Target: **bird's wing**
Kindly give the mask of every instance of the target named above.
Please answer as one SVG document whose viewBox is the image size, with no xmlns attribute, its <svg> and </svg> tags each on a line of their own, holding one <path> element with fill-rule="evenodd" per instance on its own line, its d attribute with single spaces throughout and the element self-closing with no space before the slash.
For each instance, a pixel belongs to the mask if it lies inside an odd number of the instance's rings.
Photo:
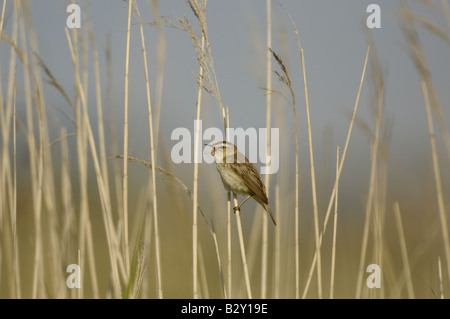
<svg viewBox="0 0 450 319">
<path fill-rule="evenodd" d="M 226 154 L 225 157 L 225 163 L 249 163 L 248 159 L 243 154 L 238 151 L 237 151 L 233 153 L 235 154 Z"/>
<path fill-rule="evenodd" d="M 249 189 L 258 197 L 265 203 L 268 204 L 268 200 L 265 189 L 265 186 L 254 164 L 250 163 L 247 160 L 247 163 L 235 163 L 230 166 L 233 171 L 241 178 Z"/>
</svg>

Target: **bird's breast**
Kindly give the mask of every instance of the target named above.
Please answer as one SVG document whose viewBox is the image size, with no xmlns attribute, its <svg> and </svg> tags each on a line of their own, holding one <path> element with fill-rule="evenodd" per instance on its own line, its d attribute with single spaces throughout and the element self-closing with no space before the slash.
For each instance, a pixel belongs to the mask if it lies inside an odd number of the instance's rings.
<svg viewBox="0 0 450 319">
<path fill-rule="evenodd" d="M 242 195 L 247 195 L 251 193 L 251 191 L 246 185 L 240 177 L 231 169 L 230 164 L 224 163 L 216 163 L 216 167 L 221 177 L 224 186 L 226 190 L 231 191 L 237 194 Z"/>
</svg>

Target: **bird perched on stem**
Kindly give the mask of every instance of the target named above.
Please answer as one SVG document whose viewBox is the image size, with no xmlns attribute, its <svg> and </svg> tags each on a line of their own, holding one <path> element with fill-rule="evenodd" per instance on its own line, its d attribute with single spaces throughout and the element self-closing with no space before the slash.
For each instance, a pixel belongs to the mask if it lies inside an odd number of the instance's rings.
<svg viewBox="0 0 450 319">
<path fill-rule="evenodd" d="M 247 200 L 252 197 L 267 211 L 274 225 L 277 225 L 271 211 L 269 204 L 265 186 L 254 164 L 249 162 L 248 158 L 237 150 L 237 148 L 234 144 L 224 141 L 209 146 L 213 147 L 210 153 L 214 158 L 217 169 L 221 177 L 225 189 L 239 195 L 249 195 L 240 205 L 234 207 L 234 212 L 238 211 Z"/>
</svg>

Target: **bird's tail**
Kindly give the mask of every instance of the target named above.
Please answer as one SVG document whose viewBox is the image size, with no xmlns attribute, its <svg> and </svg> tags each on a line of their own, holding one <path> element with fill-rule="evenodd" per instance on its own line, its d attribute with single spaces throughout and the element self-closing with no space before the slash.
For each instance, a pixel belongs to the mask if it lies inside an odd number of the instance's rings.
<svg viewBox="0 0 450 319">
<path fill-rule="evenodd" d="M 264 207 L 265 211 L 266 210 L 270 217 L 274 225 L 276 226 L 276 222 L 272 214 L 272 212 L 269 205 L 267 204 L 265 204 Z"/>
<path fill-rule="evenodd" d="M 253 198 L 264 208 L 269 215 L 274 225 L 276 226 L 276 222 L 274 218 L 271 210 L 269 205 L 268 204 L 263 202 L 259 197 L 255 196 Z"/>
</svg>

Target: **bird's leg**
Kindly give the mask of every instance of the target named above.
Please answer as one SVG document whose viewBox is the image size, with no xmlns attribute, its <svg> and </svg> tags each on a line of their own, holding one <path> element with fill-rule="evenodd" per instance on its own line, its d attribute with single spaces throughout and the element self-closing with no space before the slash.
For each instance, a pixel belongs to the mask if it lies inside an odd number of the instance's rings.
<svg viewBox="0 0 450 319">
<path fill-rule="evenodd" d="M 240 208 L 247 200 L 251 198 L 251 195 L 249 195 L 241 204 L 233 208 L 234 212 L 238 211 L 239 209 L 240 211 Z"/>
</svg>

